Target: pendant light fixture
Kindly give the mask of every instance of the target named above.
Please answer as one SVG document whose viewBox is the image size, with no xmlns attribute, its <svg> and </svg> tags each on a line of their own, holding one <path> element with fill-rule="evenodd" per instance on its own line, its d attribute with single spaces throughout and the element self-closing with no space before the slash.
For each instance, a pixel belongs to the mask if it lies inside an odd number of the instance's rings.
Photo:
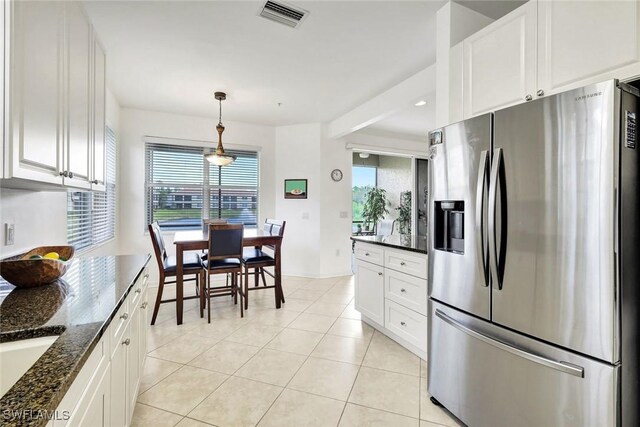
<svg viewBox="0 0 640 427">
<path fill-rule="evenodd" d="M 226 166 L 232 163 L 236 160 L 236 155 L 226 154 L 223 147 L 222 138 L 222 133 L 224 132 L 225 128 L 222 123 L 222 101 L 226 99 L 226 94 L 223 92 L 214 92 L 215 99 L 219 101 L 219 122 L 216 128 L 219 137 L 217 147 L 215 152 L 205 155 L 206 160 L 214 165 L 221 166 Z"/>
</svg>

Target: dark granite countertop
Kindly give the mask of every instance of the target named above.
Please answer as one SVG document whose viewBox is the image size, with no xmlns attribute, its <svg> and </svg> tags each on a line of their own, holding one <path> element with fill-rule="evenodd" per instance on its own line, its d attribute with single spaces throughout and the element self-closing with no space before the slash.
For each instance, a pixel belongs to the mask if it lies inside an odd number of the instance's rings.
<svg viewBox="0 0 640 427">
<path fill-rule="evenodd" d="M 0 424 L 4 426 L 43 426 L 49 421 L 37 415 L 46 412 L 51 415 L 58 406 L 68 389 L 101 337 L 150 258 L 149 254 L 117 256 L 76 258 L 64 276 L 56 282 L 41 287 L 29 289 L 17 289 L 0 278 L 0 343 L 45 336 L 60 335 L 55 342 L 0 400 Z M 28 414 L 19 417 L 11 414 Z"/>
<path fill-rule="evenodd" d="M 385 236 L 379 235 L 373 236 L 353 236 L 350 238 L 354 241 L 373 244 L 420 253 L 427 254 L 428 242 L 426 236 L 408 235 L 389 235 Z"/>
</svg>

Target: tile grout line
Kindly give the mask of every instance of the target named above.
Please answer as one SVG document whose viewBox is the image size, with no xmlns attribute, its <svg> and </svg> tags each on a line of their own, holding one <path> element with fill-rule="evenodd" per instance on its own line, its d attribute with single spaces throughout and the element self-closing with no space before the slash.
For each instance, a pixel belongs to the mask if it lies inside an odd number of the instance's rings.
<svg viewBox="0 0 640 427">
<path fill-rule="evenodd" d="M 276 398 L 269 407 L 264 413 L 256 425 L 257 427 L 264 418 L 269 412 L 273 406 L 284 392 L 287 388 L 290 383 L 311 356 L 310 356 L 327 334 L 325 332 L 322 337 L 314 347 L 309 354 L 301 364 L 294 374 L 290 378 Z M 331 328 L 337 319 L 336 318 L 328 330 Z M 339 425 L 339 419 L 338 422 Z M 270 342 L 273 340 L 269 341 Z M 298 390 L 293 390 L 296 391 Z M 345 404 L 346 406 L 346 401 Z M 343 409 L 344 411 L 344 406 Z"/>
</svg>

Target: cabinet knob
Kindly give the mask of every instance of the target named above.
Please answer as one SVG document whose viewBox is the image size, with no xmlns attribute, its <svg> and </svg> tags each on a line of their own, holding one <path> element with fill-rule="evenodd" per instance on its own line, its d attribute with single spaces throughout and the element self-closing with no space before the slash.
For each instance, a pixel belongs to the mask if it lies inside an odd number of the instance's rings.
<svg viewBox="0 0 640 427">
<path fill-rule="evenodd" d="M 140 294 L 142 292 L 141 288 L 137 288 L 135 292 L 136 294 Z"/>
<path fill-rule="evenodd" d="M 73 178 L 73 172 L 68 172 L 68 176 L 69 178 Z"/>
<path fill-rule="evenodd" d="M 537 96 L 542 96 L 544 95 L 544 91 L 541 89 L 537 91 Z"/>
<path fill-rule="evenodd" d="M 122 344 L 127 346 L 130 345 L 130 339 L 129 338 L 125 339 L 122 343 Z"/>
<path fill-rule="evenodd" d="M 401 323 L 400 321 L 401 326 L 404 326 L 402 327 L 406 326 L 406 324 L 403 320 Z"/>
<path fill-rule="evenodd" d="M 366 252 L 368 253 L 365 253 L 365 256 L 370 256 L 370 253 Z"/>
<path fill-rule="evenodd" d="M 526 95 L 525 100 L 526 101 L 531 101 L 533 99 L 531 95 L 527 94 L 529 95 Z"/>
<path fill-rule="evenodd" d="M 384 274 L 381 272 L 379 272 L 378 275 L 381 276 Z"/>
<path fill-rule="evenodd" d="M 129 316 L 128 313 L 125 312 L 124 314 L 119 317 L 124 320 L 128 319 Z"/>
<path fill-rule="evenodd" d="M 401 288 L 400 292 L 401 290 L 401 293 L 406 293 L 406 289 L 405 288 Z"/>
<path fill-rule="evenodd" d="M 61 171 L 59 174 L 60 176 L 67 177 L 69 176 L 69 173 L 66 171 Z"/>
<path fill-rule="evenodd" d="M 407 264 L 403 261 L 401 262 L 400 263 L 401 266 L 405 266 Z"/>
<path fill-rule="evenodd" d="M 148 307 L 148 302 L 145 301 L 141 306 L 142 309 L 146 309 L 147 305 Z"/>
<path fill-rule="evenodd" d="M 91 183 L 93 184 L 97 184 L 100 182 L 96 179 L 94 180 L 92 180 Z"/>
</svg>

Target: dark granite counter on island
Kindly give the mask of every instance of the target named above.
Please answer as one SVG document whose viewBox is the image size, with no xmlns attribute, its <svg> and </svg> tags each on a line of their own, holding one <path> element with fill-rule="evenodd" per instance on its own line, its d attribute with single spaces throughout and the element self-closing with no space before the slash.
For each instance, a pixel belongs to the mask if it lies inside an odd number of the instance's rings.
<svg viewBox="0 0 640 427">
<path fill-rule="evenodd" d="M 60 336 L 55 342 L 0 400 L 3 426 L 43 426 L 49 421 L 46 417 L 34 416 L 24 416 L 24 414 L 52 414 L 56 409 L 93 349 L 106 330 L 111 321 L 150 259 L 149 254 L 120 256 L 76 258 L 66 274 L 55 283 L 37 288 L 19 289 L 0 279 L 0 342 L 6 342 L 48 336 Z"/>
<path fill-rule="evenodd" d="M 427 254 L 428 242 L 426 236 L 408 235 L 389 235 L 385 236 L 379 235 L 373 236 L 352 236 L 351 238 L 353 241 L 379 245 L 399 249 L 420 253 Z"/>
</svg>

